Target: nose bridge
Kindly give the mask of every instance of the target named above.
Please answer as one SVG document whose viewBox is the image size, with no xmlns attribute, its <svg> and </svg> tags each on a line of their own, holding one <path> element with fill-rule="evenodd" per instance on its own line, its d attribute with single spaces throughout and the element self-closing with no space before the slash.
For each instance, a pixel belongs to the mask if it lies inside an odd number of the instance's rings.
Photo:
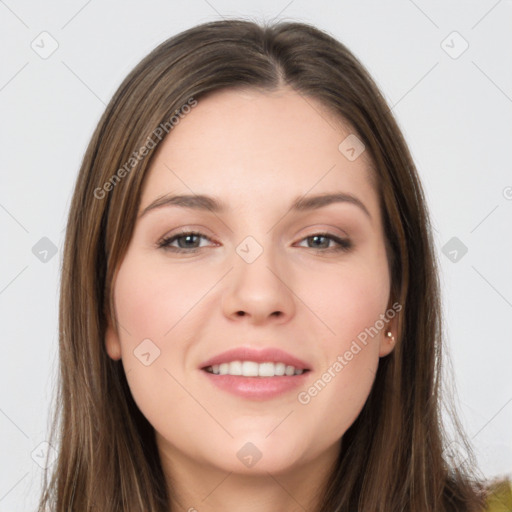
<svg viewBox="0 0 512 512">
<path fill-rule="evenodd" d="M 291 316 L 294 312 L 293 294 L 285 284 L 287 280 L 285 262 L 279 251 L 279 247 L 272 240 L 272 235 L 268 235 L 246 236 L 236 247 L 233 256 L 233 269 L 228 276 L 228 284 L 224 292 L 223 303 L 224 314 L 230 317 L 237 316 L 249 316 L 254 321 L 261 322 L 270 317 L 278 317 L 282 318 Z"/>
</svg>

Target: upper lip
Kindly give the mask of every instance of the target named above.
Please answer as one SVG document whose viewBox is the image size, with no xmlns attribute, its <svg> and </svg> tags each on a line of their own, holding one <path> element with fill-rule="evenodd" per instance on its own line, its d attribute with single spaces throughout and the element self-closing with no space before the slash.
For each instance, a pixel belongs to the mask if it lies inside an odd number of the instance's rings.
<svg viewBox="0 0 512 512">
<path fill-rule="evenodd" d="M 297 369 L 311 370 L 307 363 L 300 359 L 280 349 L 271 347 L 261 349 L 257 349 L 249 347 L 238 347 L 224 352 L 213 357 L 205 361 L 201 364 L 201 369 L 211 366 L 234 361 L 253 361 L 258 363 L 269 362 L 277 363 L 281 362 L 287 365 L 293 366 Z"/>
</svg>

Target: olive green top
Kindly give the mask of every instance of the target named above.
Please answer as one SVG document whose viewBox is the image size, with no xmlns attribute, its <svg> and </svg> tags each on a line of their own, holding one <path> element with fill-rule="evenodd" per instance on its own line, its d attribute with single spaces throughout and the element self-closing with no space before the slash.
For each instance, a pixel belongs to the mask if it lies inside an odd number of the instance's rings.
<svg viewBox="0 0 512 512">
<path fill-rule="evenodd" d="M 512 512 L 512 480 L 503 480 L 490 486 L 489 489 L 490 493 L 488 497 L 485 512 Z"/>
</svg>

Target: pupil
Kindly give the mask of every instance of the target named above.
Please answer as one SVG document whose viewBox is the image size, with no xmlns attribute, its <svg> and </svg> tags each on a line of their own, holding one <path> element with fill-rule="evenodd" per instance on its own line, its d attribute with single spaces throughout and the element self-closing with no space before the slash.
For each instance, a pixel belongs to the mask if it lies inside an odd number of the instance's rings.
<svg viewBox="0 0 512 512">
<path fill-rule="evenodd" d="M 197 236 L 195 235 L 187 235 L 181 238 L 183 241 L 183 239 L 187 241 L 186 242 L 184 245 L 193 245 L 193 241 L 191 239 L 192 239 Z M 192 241 L 192 244 L 187 243 L 190 242 Z"/>
<path fill-rule="evenodd" d="M 312 237 L 314 241 L 319 241 L 319 239 L 325 238 L 322 236 L 316 235 Z M 316 244 L 317 246 L 326 245 L 321 243 L 320 244 Z"/>
</svg>

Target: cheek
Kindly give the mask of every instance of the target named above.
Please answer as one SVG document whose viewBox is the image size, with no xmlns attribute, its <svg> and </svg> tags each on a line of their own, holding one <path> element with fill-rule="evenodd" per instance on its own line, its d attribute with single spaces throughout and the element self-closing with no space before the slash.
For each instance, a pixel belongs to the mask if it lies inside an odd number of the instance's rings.
<svg viewBox="0 0 512 512">
<path fill-rule="evenodd" d="M 166 272 L 165 267 L 154 265 L 135 254 L 129 254 L 119 270 L 116 281 L 115 296 L 116 314 L 122 327 L 119 331 L 123 365 L 132 396 L 142 413 L 155 428 L 164 430 L 175 421 L 175 411 L 183 409 L 189 397 L 186 392 L 178 383 L 183 381 L 181 373 L 175 370 L 183 366 L 186 354 L 186 339 L 177 335 L 185 322 L 180 323 L 204 293 L 205 285 L 201 286 L 201 276 L 188 272 Z M 199 418 L 200 412 L 193 409 L 187 412 L 187 417 L 193 418 L 195 413 Z"/>
<path fill-rule="evenodd" d="M 315 273 L 309 273 L 302 286 L 302 296 L 307 297 L 306 305 L 314 312 L 327 328 L 324 339 L 326 352 L 332 353 L 329 347 L 342 349 L 360 334 L 373 327 L 380 318 L 380 315 L 385 313 L 389 298 L 390 283 L 385 264 L 376 261 L 366 265 L 362 262 L 351 265 L 342 265 Z M 381 321 L 379 325 L 382 329 Z"/>
<path fill-rule="evenodd" d="M 187 272 L 174 268 L 169 268 L 164 265 L 154 265 L 142 258 L 133 257 L 125 260 L 119 272 L 116 284 L 116 311 L 120 322 L 125 325 L 134 344 L 145 338 L 153 338 L 158 342 L 163 341 L 166 336 L 187 314 L 200 300 L 211 285 L 203 272 Z"/>
<path fill-rule="evenodd" d="M 172 417 L 171 411 L 181 410 L 188 397 L 187 393 L 180 385 L 187 358 L 189 339 L 193 333 L 194 315 L 199 309 L 201 299 L 218 279 L 218 275 L 211 275 L 204 269 L 192 272 L 152 262 L 142 256 L 129 253 L 121 265 L 117 276 L 115 288 L 115 302 L 117 318 L 122 327 L 119 332 L 123 366 L 134 400 L 153 426 L 162 420 L 164 426 Z"/>
<path fill-rule="evenodd" d="M 321 329 L 322 335 L 317 339 L 322 357 L 322 362 L 317 370 L 317 377 L 310 387 L 304 390 L 298 401 L 308 410 L 320 417 L 330 418 L 324 425 L 326 435 L 334 437 L 346 431 L 355 420 L 366 402 L 372 386 L 378 366 L 380 342 L 388 325 L 380 319 L 385 314 L 389 296 L 389 279 L 384 260 L 376 259 L 366 265 L 362 259 L 360 263 L 340 267 L 329 272 L 317 272 L 314 279 L 303 285 L 303 294 L 309 298 L 308 306 L 322 321 L 329 329 Z"/>
</svg>

